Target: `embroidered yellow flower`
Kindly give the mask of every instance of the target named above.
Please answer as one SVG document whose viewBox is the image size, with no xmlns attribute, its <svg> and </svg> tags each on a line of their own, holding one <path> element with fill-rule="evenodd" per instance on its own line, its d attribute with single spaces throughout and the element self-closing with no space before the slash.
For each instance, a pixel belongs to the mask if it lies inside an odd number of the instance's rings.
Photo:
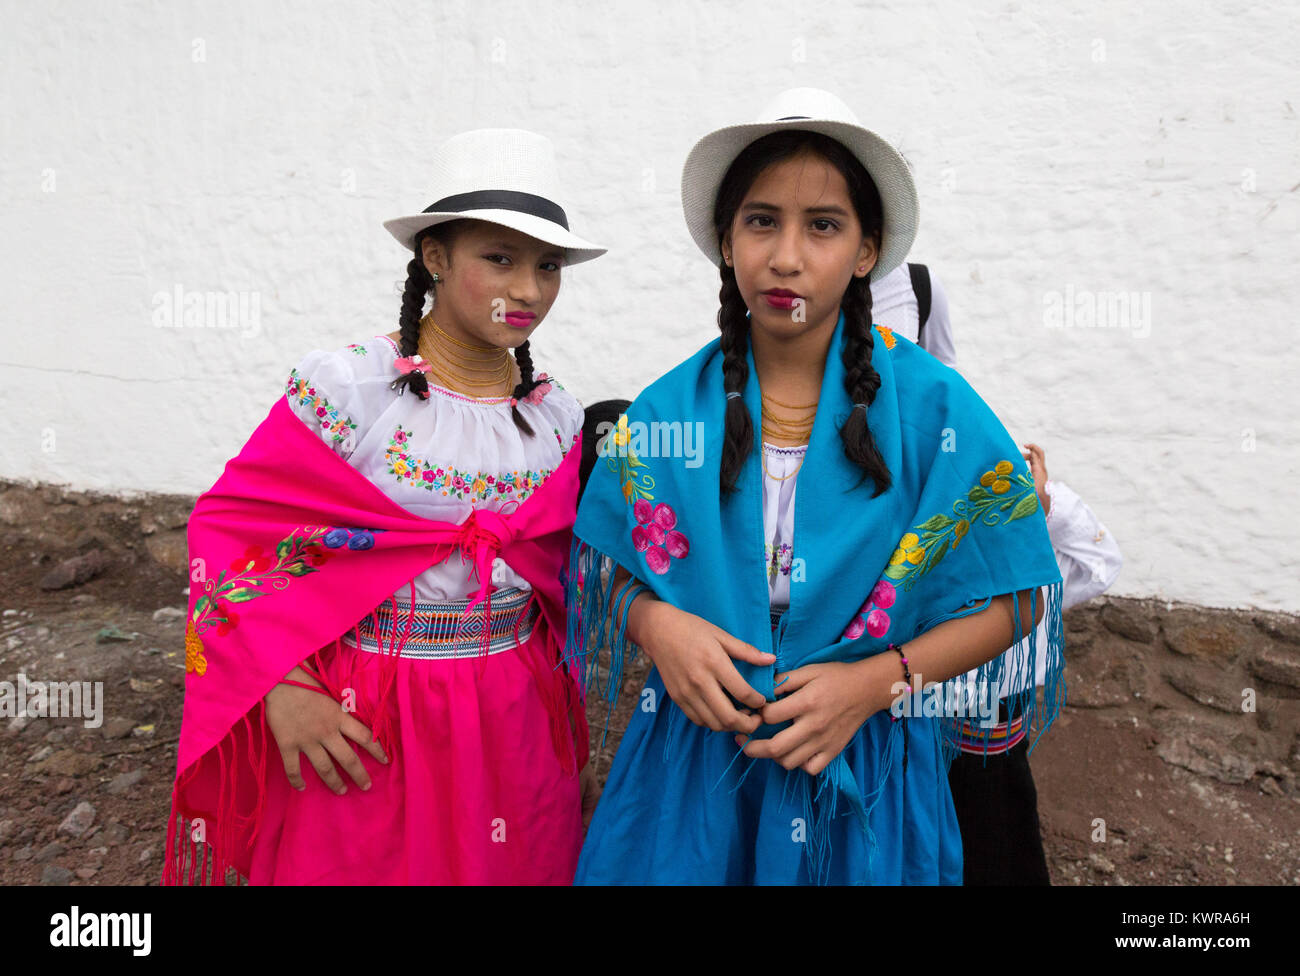
<svg viewBox="0 0 1300 976">
<path fill-rule="evenodd" d="M 394 462 L 393 469 L 395 473 L 400 476 L 405 476 L 408 471 L 408 465 L 403 461 L 399 459 Z"/>
<path fill-rule="evenodd" d="M 615 445 L 620 446 L 627 445 L 630 440 L 630 433 L 626 414 L 621 414 L 618 420 L 617 426 L 613 434 L 613 441 Z"/>
<path fill-rule="evenodd" d="M 899 565 L 906 562 L 915 566 L 924 560 L 926 552 L 925 547 L 919 545 L 920 539 L 916 533 L 908 532 L 900 539 L 899 546 L 890 557 L 889 565 Z"/>
<path fill-rule="evenodd" d="M 961 540 L 968 532 L 970 527 L 970 522 L 965 518 L 961 518 L 956 523 L 954 529 L 955 538 L 952 544 L 952 548 L 955 549 Z"/>
<path fill-rule="evenodd" d="M 193 622 L 188 622 L 185 634 L 186 668 L 187 673 L 196 672 L 200 677 L 205 674 L 207 665 L 202 642 L 194 628 Z"/>
<path fill-rule="evenodd" d="M 893 349 L 896 344 L 896 340 L 891 329 L 877 324 L 875 327 L 883 339 L 886 349 Z"/>
<path fill-rule="evenodd" d="M 1014 471 L 1014 466 L 1010 461 L 1000 460 L 995 464 L 994 468 L 983 473 L 980 479 L 980 485 L 986 488 L 991 492 L 998 495 L 1004 494 L 1010 489 L 1010 483 L 1006 477 Z"/>
</svg>

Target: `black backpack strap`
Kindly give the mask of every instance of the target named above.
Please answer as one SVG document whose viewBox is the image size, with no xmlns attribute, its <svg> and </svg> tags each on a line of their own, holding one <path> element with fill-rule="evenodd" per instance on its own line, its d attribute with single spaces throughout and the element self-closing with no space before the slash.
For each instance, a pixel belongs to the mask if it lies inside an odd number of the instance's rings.
<svg viewBox="0 0 1300 976">
<path fill-rule="evenodd" d="M 920 344 L 921 335 L 929 316 L 931 308 L 931 286 L 928 268 L 923 264 L 908 263 L 912 287 L 917 301 L 918 311 L 918 330 L 917 343 Z"/>
</svg>

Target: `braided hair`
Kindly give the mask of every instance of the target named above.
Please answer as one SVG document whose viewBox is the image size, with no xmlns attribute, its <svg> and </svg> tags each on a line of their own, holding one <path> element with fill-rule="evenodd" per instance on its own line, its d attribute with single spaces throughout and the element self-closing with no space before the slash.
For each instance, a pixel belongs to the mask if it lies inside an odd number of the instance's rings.
<svg viewBox="0 0 1300 976">
<path fill-rule="evenodd" d="M 402 357 L 412 357 L 418 349 L 420 325 L 426 298 L 433 294 L 436 307 L 435 284 L 423 262 L 423 240 L 431 237 L 441 242 L 448 252 L 448 263 L 453 242 L 462 220 L 455 220 L 436 225 L 420 232 L 413 242 L 414 256 L 407 266 L 407 277 L 403 292 L 399 320 L 400 326 L 399 349 Z M 529 395 L 540 381 L 534 377 L 529 342 L 525 341 L 515 349 L 514 356 L 520 375 L 520 380 L 510 395 L 517 401 Z M 428 379 L 421 370 L 413 370 L 401 376 L 394 382 L 393 387 L 400 395 L 407 387 L 423 401 L 429 398 Z M 529 436 L 534 436 L 534 431 L 514 402 L 512 406 L 512 420 L 519 429 Z"/>
<path fill-rule="evenodd" d="M 879 243 L 883 226 L 883 208 L 877 188 L 864 167 L 842 143 L 822 134 L 804 130 L 783 130 L 755 140 L 735 159 L 721 182 L 714 209 L 714 226 L 720 241 L 729 229 L 744 197 L 761 172 L 774 163 L 810 150 L 827 159 L 844 177 L 864 235 Z M 874 344 L 872 329 L 872 297 L 868 277 L 852 277 L 841 302 L 845 323 L 842 357 L 845 389 L 852 403 L 872 404 L 882 381 L 871 363 Z M 719 322 L 725 391 L 743 393 L 748 377 L 749 317 L 732 267 L 720 265 Z M 719 487 L 724 495 L 736 491 L 736 480 L 755 442 L 751 416 L 741 397 L 727 397 L 724 418 L 724 434 Z M 870 433 L 865 411 L 854 408 L 839 430 L 845 456 L 864 471 L 859 484 L 869 476 L 875 484 L 874 498 L 890 487 L 893 478 Z"/>
</svg>

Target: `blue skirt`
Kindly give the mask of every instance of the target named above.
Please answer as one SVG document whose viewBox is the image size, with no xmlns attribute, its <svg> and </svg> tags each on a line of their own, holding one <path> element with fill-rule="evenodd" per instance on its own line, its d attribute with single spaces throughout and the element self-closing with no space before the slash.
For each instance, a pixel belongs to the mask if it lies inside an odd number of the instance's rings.
<svg viewBox="0 0 1300 976">
<path fill-rule="evenodd" d="M 589 828 L 577 868 L 574 884 L 882 884 L 887 885 L 962 884 L 962 840 L 942 755 L 940 726 L 935 718 L 906 718 L 908 767 L 903 773 L 903 735 L 886 711 L 874 714 L 843 750 L 840 780 L 860 791 L 871 832 L 847 800 L 850 791 L 818 790 L 818 779 L 798 769 L 789 772 L 773 761 L 740 755 L 732 734 L 695 726 L 668 696 L 656 669 L 651 670 Z M 755 735 L 768 737 L 778 729 L 767 725 Z"/>
</svg>

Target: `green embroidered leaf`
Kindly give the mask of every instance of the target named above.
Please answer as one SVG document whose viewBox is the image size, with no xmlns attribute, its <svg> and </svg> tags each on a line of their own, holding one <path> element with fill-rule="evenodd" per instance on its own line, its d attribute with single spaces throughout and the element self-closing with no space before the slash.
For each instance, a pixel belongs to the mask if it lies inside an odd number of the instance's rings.
<svg viewBox="0 0 1300 976">
<path fill-rule="evenodd" d="M 283 559 L 293 548 L 294 538 L 292 537 L 283 540 L 276 546 L 276 554 L 278 558 Z"/>
<path fill-rule="evenodd" d="M 921 573 L 924 573 L 935 567 L 942 559 L 946 553 L 949 547 L 949 540 L 945 539 L 937 548 L 927 553 L 927 558 Z"/>
<path fill-rule="evenodd" d="M 1002 504 L 999 508 L 1000 511 L 1005 511 L 1011 507 L 1015 502 L 1015 498 Z"/>
<path fill-rule="evenodd" d="M 885 570 L 883 575 L 892 580 L 900 579 L 907 575 L 910 565 L 905 562 L 895 565 L 888 566 Z"/>
<path fill-rule="evenodd" d="M 979 502 L 984 501 L 990 498 L 989 493 L 981 486 L 974 486 L 968 494 L 968 500 L 972 502 Z"/>
<path fill-rule="evenodd" d="M 917 528 L 931 532 L 938 532 L 949 527 L 954 524 L 952 519 L 942 514 L 936 514 L 924 522 L 917 526 Z"/>
<path fill-rule="evenodd" d="M 210 603 L 209 599 L 205 594 L 204 596 L 200 596 L 196 602 L 193 614 L 193 619 L 197 620 Z"/>
<path fill-rule="evenodd" d="M 1039 507 L 1037 496 L 1035 492 L 1029 491 L 1018 503 L 1007 519 L 1008 522 L 1030 515 L 1037 511 Z"/>
<path fill-rule="evenodd" d="M 236 587 L 223 595 L 228 602 L 237 603 L 247 602 L 266 594 L 258 590 L 247 587 Z"/>
<path fill-rule="evenodd" d="M 284 571 L 295 577 L 301 577 L 317 571 L 315 568 L 302 561 L 296 561 L 284 567 Z"/>
</svg>

